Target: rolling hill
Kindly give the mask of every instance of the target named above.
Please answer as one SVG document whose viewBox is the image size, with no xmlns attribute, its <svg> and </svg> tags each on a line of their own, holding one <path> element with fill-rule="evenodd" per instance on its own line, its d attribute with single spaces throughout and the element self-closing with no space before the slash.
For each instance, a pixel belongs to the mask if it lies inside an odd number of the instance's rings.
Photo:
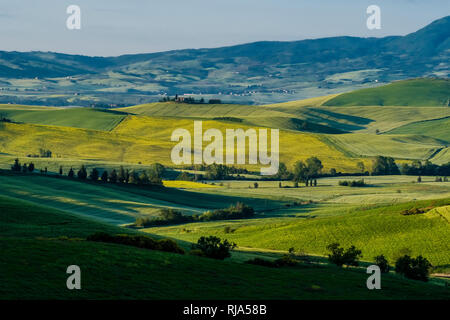
<svg viewBox="0 0 450 320">
<path fill-rule="evenodd" d="M 450 80 L 434 79 L 415 79 L 411 80 L 395 82 L 385 86 L 374 88 L 364 89 L 342 94 L 326 101 L 323 105 L 330 106 L 443 106 L 447 107 L 450 106 Z"/>
<path fill-rule="evenodd" d="M 362 270 L 344 270 L 336 267 L 272 269 L 229 261 L 224 261 L 143 249 L 120 245 L 85 241 L 86 236 L 99 231 L 113 233 L 129 233 L 133 231 L 117 228 L 61 211 L 23 201 L 0 196 L 0 240 L 2 251 L 0 262 L 1 299 L 276 299 L 381 299 L 447 299 L 448 292 L 444 287 L 404 279 L 390 274 L 383 278 L 384 290 L 369 291 L 360 283 L 365 283 L 366 273 Z M 82 282 L 83 290 L 69 290 L 65 287 L 67 267 L 75 262 L 81 267 L 83 278 Z"/>
<path fill-rule="evenodd" d="M 210 49 L 191 49 L 145 54 L 124 55 L 117 57 L 91 57 L 45 52 L 0 52 L 0 87 L 2 91 L 0 102 L 8 102 L 50 105 L 78 105 L 89 106 L 93 103 L 106 104 L 137 104 L 155 101 L 166 94 L 196 94 L 206 98 L 221 97 L 223 101 L 257 104 L 273 103 L 338 93 L 354 89 L 372 87 L 378 84 L 403 79 L 430 76 L 448 78 L 450 16 L 446 16 L 409 35 L 378 38 L 339 37 L 286 42 L 267 41 Z"/>
</svg>

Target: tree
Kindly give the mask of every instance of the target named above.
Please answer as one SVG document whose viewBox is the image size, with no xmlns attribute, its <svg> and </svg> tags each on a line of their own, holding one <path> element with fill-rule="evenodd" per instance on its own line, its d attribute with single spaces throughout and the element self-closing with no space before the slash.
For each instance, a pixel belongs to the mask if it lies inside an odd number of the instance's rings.
<svg viewBox="0 0 450 320">
<path fill-rule="evenodd" d="M 377 156 L 373 162 L 372 169 L 372 175 L 396 175 L 400 174 L 400 171 L 393 158 L 391 157 Z"/>
<path fill-rule="evenodd" d="M 297 161 L 294 166 L 293 179 L 296 182 L 307 182 L 307 168 L 304 162 L 302 161 Z"/>
<path fill-rule="evenodd" d="M 22 167 L 20 163 L 18 158 L 17 157 L 14 161 L 14 163 L 12 167 L 11 168 L 12 171 L 19 172 L 21 171 Z"/>
<path fill-rule="evenodd" d="M 22 171 L 23 173 L 27 173 L 28 172 L 28 168 L 26 162 L 22 167 Z"/>
<path fill-rule="evenodd" d="M 118 178 L 117 175 L 116 171 L 114 168 L 109 175 L 109 181 L 112 183 L 116 183 Z"/>
<path fill-rule="evenodd" d="M 428 281 L 429 271 L 432 266 L 430 262 L 426 258 L 419 256 L 416 258 L 412 258 L 408 254 L 397 259 L 395 266 L 395 272 L 403 275 L 408 278 L 418 280 L 424 281 Z"/>
<path fill-rule="evenodd" d="M 345 249 L 340 247 L 339 243 L 333 243 L 329 245 L 328 244 L 327 248 L 331 253 L 327 256 L 330 262 L 339 266 L 347 265 L 348 266 L 357 266 L 359 258 L 362 257 L 361 250 L 356 249 L 356 247 L 352 245 L 352 246 L 345 250 Z"/>
<path fill-rule="evenodd" d="M 85 180 L 87 177 L 87 173 L 86 169 L 84 165 L 82 165 L 80 169 L 77 173 L 78 178 L 82 180 Z"/>
<path fill-rule="evenodd" d="M 202 236 L 193 247 L 195 249 L 201 250 L 201 251 L 205 257 L 222 260 L 231 256 L 231 252 L 236 246 L 236 244 L 228 242 L 228 240 L 221 241 L 221 239 L 217 237 L 213 236 L 206 237 Z"/>
<path fill-rule="evenodd" d="M 61 165 L 59 168 L 59 175 L 63 175 L 63 169 Z"/>
<path fill-rule="evenodd" d="M 104 170 L 101 176 L 102 183 L 103 182 L 105 183 L 108 182 L 108 172 L 105 170 Z"/>
<path fill-rule="evenodd" d="M 99 174 L 99 173 L 97 169 L 95 168 L 94 167 L 91 171 L 89 176 L 91 180 L 96 182 L 97 180 L 98 182 Z"/>
<path fill-rule="evenodd" d="M 388 273 L 390 268 L 387 260 L 384 255 L 379 255 L 374 258 L 375 262 L 375 264 L 379 267 L 381 272 L 384 273 Z"/>
<path fill-rule="evenodd" d="M 254 185 L 255 190 L 257 187 L 258 189 L 258 185 L 259 186 L 257 182 L 255 182 Z"/>
<path fill-rule="evenodd" d="M 330 175 L 332 176 L 336 176 L 337 172 L 335 168 L 331 168 L 330 171 Z"/>
<path fill-rule="evenodd" d="M 121 183 L 125 183 L 126 181 L 126 176 L 125 171 L 123 167 L 124 166 L 120 166 L 119 172 L 117 176 L 117 182 Z"/>
<path fill-rule="evenodd" d="M 323 168 L 322 162 L 316 157 L 311 157 L 306 160 L 307 172 L 309 177 L 311 178 L 315 178 L 320 175 L 321 171 Z"/>
<path fill-rule="evenodd" d="M 279 167 L 277 175 L 275 175 L 274 179 L 285 180 L 291 180 L 293 177 L 292 173 L 288 171 L 286 166 L 283 162 L 279 162 Z"/>
<path fill-rule="evenodd" d="M 75 177 L 74 176 L 74 172 L 72 167 L 71 167 L 68 173 L 68 177 L 71 178 Z"/>
<path fill-rule="evenodd" d="M 29 172 L 33 172 L 35 169 L 34 163 L 31 162 L 28 166 L 28 170 Z"/>
<path fill-rule="evenodd" d="M 422 182 L 422 179 L 420 175 L 417 179 L 417 182 L 420 183 Z"/>
</svg>

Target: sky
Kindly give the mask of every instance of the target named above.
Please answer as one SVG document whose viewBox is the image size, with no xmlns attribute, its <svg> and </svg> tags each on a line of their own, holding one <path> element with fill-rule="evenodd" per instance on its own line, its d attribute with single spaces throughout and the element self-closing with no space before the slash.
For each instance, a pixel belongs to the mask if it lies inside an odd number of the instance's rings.
<svg viewBox="0 0 450 320">
<path fill-rule="evenodd" d="M 415 31 L 438 19 L 450 14 L 450 1 L 444 0 L 261 0 L 102 0 L 0 0 L 0 51 L 48 51 L 97 56 L 115 56 L 123 54 L 144 53 L 191 48 L 210 48 L 266 40 L 287 41 L 346 35 L 368 37 L 380 37 L 388 35 L 404 35 Z M 378 5 L 381 10 L 381 30 L 369 30 L 366 25 L 367 16 L 366 10 L 369 5 Z M 65 11 L 69 5 L 78 5 L 81 10 L 81 30 L 69 30 L 65 24 L 69 16 Z"/>
</svg>

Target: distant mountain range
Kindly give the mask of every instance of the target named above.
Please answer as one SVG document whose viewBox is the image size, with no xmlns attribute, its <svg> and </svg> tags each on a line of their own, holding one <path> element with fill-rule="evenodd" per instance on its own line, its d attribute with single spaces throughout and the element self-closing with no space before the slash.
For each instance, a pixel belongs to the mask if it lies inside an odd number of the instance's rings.
<svg viewBox="0 0 450 320">
<path fill-rule="evenodd" d="M 163 95 L 188 94 L 201 95 L 207 99 L 212 97 L 221 99 L 227 102 L 266 103 L 282 102 L 373 86 L 395 80 L 418 77 L 433 77 L 448 78 L 450 70 L 450 15 L 434 22 L 420 30 L 405 36 L 394 36 L 379 38 L 338 37 L 288 42 L 267 41 L 212 49 L 189 49 L 147 54 L 124 55 L 117 57 L 93 57 L 45 52 L 0 52 L 0 102 L 60 105 L 119 104 L 129 105 L 159 100 Z"/>
</svg>

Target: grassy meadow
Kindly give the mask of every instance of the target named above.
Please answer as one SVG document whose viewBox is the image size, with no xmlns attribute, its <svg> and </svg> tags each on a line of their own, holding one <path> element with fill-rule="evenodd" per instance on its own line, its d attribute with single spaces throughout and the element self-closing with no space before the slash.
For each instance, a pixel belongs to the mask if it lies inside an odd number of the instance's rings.
<svg viewBox="0 0 450 320">
<path fill-rule="evenodd" d="M 445 177 L 409 175 L 361 175 L 366 171 L 371 172 L 375 156 L 392 157 L 398 165 L 418 160 L 441 165 L 450 161 L 448 120 L 450 108 L 444 104 L 450 93 L 447 80 L 420 79 L 400 82 L 369 89 L 271 105 L 192 104 L 173 102 L 148 103 L 117 109 L 40 107 L 19 105 L 0 105 L 0 237 L 2 251 L 0 262 L 0 299 L 36 299 L 49 298 L 72 299 L 427 299 L 449 299 L 448 280 L 441 277 L 450 273 L 449 219 L 450 184 Z M 227 129 L 280 129 L 279 159 L 291 170 L 296 162 L 315 156 L 323 163 L 322 174 L 314 187 L 279 179 L 265 180 L 259 173 L 260 165 L 239 165 L 249 171 L 230 180 L 208 180 L 188 181 L 175 179 L 183 169 L 190 173 L 205 174 L 202 170 L 173 165 L 170 156 L 176 142 L 171 142 L 171 133 L 178 128 L 184 128 L 193 133 L 193 120 L 203 120 L 203 132 L 214 127 L 224 134 Z M 400 255 L 425 256 L 433 265 L 429 283 L 407 279 L 393 272 L 383 275 L 382 290 L 366 290 L 366 265 L 373 264 L 375 255 L 384 254 L 392 267 Z M 228 207 L 239 202 L 254 208 L 254 216 L 248 219 L 204 221 L 163 226 L 138 228 L 132 225 L 138 218 L 158 218 L 164 208 L 188 215 L 197 215 Z M 160 186 L 95 181 L 66 177 L 71 167 L 77 172 L 83 164 L 90 173 L 94 168 L 100 173 L 121 167 L 138 172 L 151 170 L 155 162 L 167 167 Z M 86 237 L 99 231 L 115 234 L 134 234 L 173 239 L 187 251 L 184 255 L 119 245 L 86 241 Z M 229 259 L 219 261 L 190 254 L 191 247 L 200 237 L 210 235 L 235 242 L 238 246 Z M 361 266 L 340 268 L 328 263 L 326 246 L 337 241 L 344 247 L 357 246 L 363 253 Z M 252 258 L 276 259 L 281 257 L 294 247 L 297 255 L 310 260 L 291 267 L 271 268 L 243 263 Z M 76 262 L 83 270 L 83 291 L 68 291 L 65 287 L 65 267 Z M 33 162 L 36 169 L 33 173 L 12 172 L 11 167 L 17 157 L 21 164 Z M 342 180 L 364 180 L 365 186 L 352 187 L 339 185 Z M 51 151 L 51 157 L 40 156 L 41 149 Z M 329 176 L 331 168 L 337 170 L 335 176 Z"/>
</svg>

